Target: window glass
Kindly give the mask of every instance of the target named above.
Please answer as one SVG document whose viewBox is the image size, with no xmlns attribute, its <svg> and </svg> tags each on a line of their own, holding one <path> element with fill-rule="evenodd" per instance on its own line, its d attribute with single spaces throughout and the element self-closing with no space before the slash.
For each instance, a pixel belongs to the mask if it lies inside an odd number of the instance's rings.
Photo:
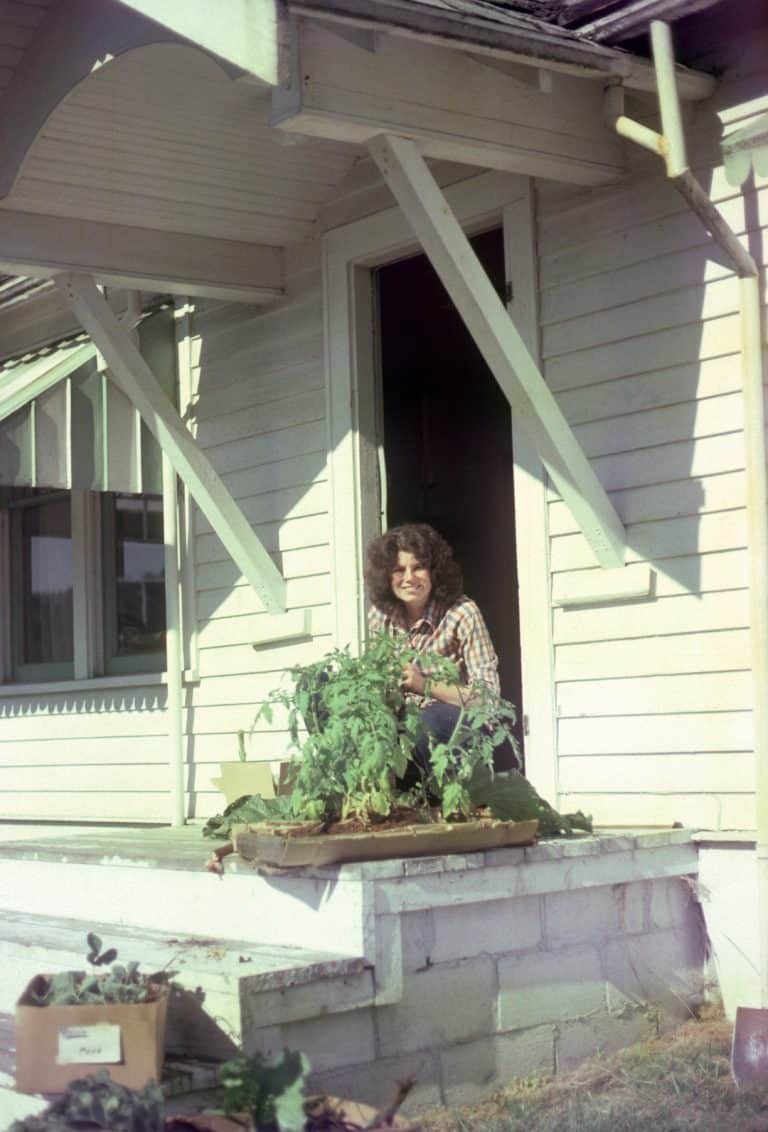
<svg viewBox="0 0 768 1132">
<path fill-rule="evenodd" d="M 164 547 L 163 542 L 162 502 L 160 496 L 114 494 L 106 497 L 108 520 L 104 525 L 106 537 L 113 545 L 104 549 L 108 555 L 111 551 L 114 568 L 112 577 L 107 576 L 107 586 L 111 592 L 106 595 L 107 609 L 112 611 L 109 654 L 114 658 L 125 658 L 164 653 L 165 643 Z"/>
<path fill-rule="evenodd" d="M 69 495 L 62 493 L 35 498 L 36 493 L 29 492 L 23 502 L 12 509 L 11 542 L 13 589 L 15 667 L 22 670 L 27 666 L 55 665 L 73 662 L 73 563 Z"/>
</svg>

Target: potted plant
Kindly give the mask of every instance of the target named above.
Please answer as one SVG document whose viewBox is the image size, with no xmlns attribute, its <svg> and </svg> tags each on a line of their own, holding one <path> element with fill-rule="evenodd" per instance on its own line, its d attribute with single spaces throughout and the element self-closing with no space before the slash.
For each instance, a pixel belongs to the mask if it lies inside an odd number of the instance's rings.
<svg viewBox="0 0 768 1132">
<path fill-rule="evenodd" d="M 224 794 L 227 805 L 234 803 L 243 797 L 258 794 L 264 797 L 274 797 L 274 787 L 270 766 L 265 762 L 247 762 L 247 752 L 244 729 L 237 732 L 237 743 L 238 759 L 220 762 L 220 777 L 211 780 L 214 786 Z"/>
<path fill-rule="evenodd" d="M 567 818 L 557 814 L 518 772 L 493 773 L 493 751 L 506 737 L 514 745 L 515 708 L 480 685 L 470 691 L 448 742 L 431 742 L 430 763 L 415 786 L 405 792 L 399 786 L 420 731 L 420 709 L 399 690 L 403 665 L 419 655 L 399 640 L 383 634 L 369 641 L 359 657 L 352 657 L 347 650 L 336 650 L 314 664 L 292 668 L 289 675 L 292 686 L 275 689 L 255 717 L 272 722 L 275 706 L 284 713 L 290 741 L 289 796 L 270 799 L 257 796 L 240 802 L 209 822 L 205 831 L 209 836 L 230 836 L 234 824 L 249 822 L 249 829 L 238 835 L 237 846 L 242 855 L 278 865 L 324 864 L 339 860 L 429 854 L 531 842 L 540 824 L 546 833 L 567 832 L 576 825 L 589 826 L 582 814 Z M 429 657 L 431 681 L 457 682 L 456 667 L 446 659 Z"/>
<path fill-rule="evenodd" d="M 21 1092 L 61 1093 L 70 1082 L 102 1066 L 115 1083 L 139 1089 L 150 1080 L 159 1081 L 163 1062 L 168 989 L 168 973 L 141 974 L 138 963 L 118 964 L 115 948 L 102 952 L 102 940 L 92 931 L 87 936 L 88 964 L 103 971 L 83 970 L 36 975 L 26 987 L 16 1006 L 16 1089 Z"/>
</svg>

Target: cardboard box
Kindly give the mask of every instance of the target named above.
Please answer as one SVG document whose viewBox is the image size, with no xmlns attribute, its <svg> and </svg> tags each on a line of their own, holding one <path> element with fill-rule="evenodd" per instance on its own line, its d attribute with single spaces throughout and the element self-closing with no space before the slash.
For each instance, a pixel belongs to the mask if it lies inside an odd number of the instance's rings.
<svg viewBox="0 0 768 1132">
<path fill-rule="evenodd" d="M 242 857 L 275 867 L 318 867 L 349 862 L 452 854 L 531 844 L 535 841 L 538 825 L 538 820 L 518 822 L 483 819 L 461 823 L 437 822 L 376 831 L 375 827 L 366 832 L 302 834 L 320 823 L 251 823 L 235 835 L 235 849 Z"/>
<path fill-rule="evenodd" d="M 36 982 L 33 978 L 17 1003 L 15 1021 L 16 1067 L 16 1089 L 20 1092 L 63 1093 L 70 1081 L 86 1076 L 102 1068 L 107 1070 L 114 1081 L 131 1088 L 142 1089 L 150 1079 L 160 1082 L 163 1064 L 168 993 L 166 986 L 158 986 L 158 996 L 154 1000 L 142 1003 L 35 1006 L 31 1001 L 31 994 Z"/>
</svg>

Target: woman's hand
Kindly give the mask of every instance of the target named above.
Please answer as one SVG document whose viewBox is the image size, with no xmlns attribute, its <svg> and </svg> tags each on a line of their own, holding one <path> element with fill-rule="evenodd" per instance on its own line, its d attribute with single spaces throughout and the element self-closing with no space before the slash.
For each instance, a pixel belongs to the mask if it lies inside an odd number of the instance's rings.
<svg viewBox="0 0 768 1132">
<path fill-rule="evenodd" d="M 421 672 L 412 662 L 407 662 L 404 667 L 403 672 L 402 686 L 403 690 L 422 695 L 424 691 L 426 681 L 424 676 Z"/>
</svg>

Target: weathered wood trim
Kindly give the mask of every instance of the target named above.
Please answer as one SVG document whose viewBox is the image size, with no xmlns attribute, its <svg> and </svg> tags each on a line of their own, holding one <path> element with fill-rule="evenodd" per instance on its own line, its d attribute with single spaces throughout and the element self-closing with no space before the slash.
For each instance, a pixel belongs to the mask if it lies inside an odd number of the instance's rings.
<svg viewBox="0 0 768 1132">
<path fill-rule="evenodd" d="M 523 744 L 526 774 L 540 792 L 555 803 L 558 795 L 557 731 L 554 674 L 554 658 L 550 596 L 549 514 L 546 472 L 530 436 L 512 412 L 516 546 L 520 637 L 523 726 Z M 507 308 L 533 358 L 539 360 L 538 285 L 533 186 L 528 180 L 521 196 L 503 210 L 503 221 L 506 277 L 511 295 Z"/>
<path fill-rule="evenodd" d="M 414 138 L 423 156 L 587 185 L 604 184 L 618 179 L 624 174 L 624 156 L 620 143 L 603 119 L 601 93 L 592 82 L 561 75 L 551 91 L 523 87 L 466 55 L 412 42 L 374 53 L 320 25 L 296 20 L 291 86 L 278 88 L 272 94 L 271 123 L 287 131 L 362 145 L 384 132 Z"/>
<path fill-rule="evenodd" d="M 92 279 L 84 276 L 66 275 L 56 281 L 67 301 L 106 361 L 112 379 L 132 401 L 175 469 L 195 498 L 227 551 L 253 587 L 269 613 L 285 613 L 285 582 L 268 553 L 204 454 L 200 450 L 181 419 L 161 389 L 126 330 L 118 322 Z"/>
<path fill-rule="evenodd" d="M 573 513 L 601 566 L 616 567 L 623 565 L 626 545 L 625 528 L 530 354 L 413 141 L 384 135 L 370 143 L 370 151 L 487 363 L 509 401 L 513 411 L 532 438 L 556 488 Z"/>
<path fill-rule="evenodd" d="M 105 223 L 0 209 L 0 272 L 44 278 L 65 270 L 92 274 L 101 284 L 133 290 L 144 290 L 255 303 L 271 302 L 284 294 L 284 253 L 282 248 Z"/>
</svg>

